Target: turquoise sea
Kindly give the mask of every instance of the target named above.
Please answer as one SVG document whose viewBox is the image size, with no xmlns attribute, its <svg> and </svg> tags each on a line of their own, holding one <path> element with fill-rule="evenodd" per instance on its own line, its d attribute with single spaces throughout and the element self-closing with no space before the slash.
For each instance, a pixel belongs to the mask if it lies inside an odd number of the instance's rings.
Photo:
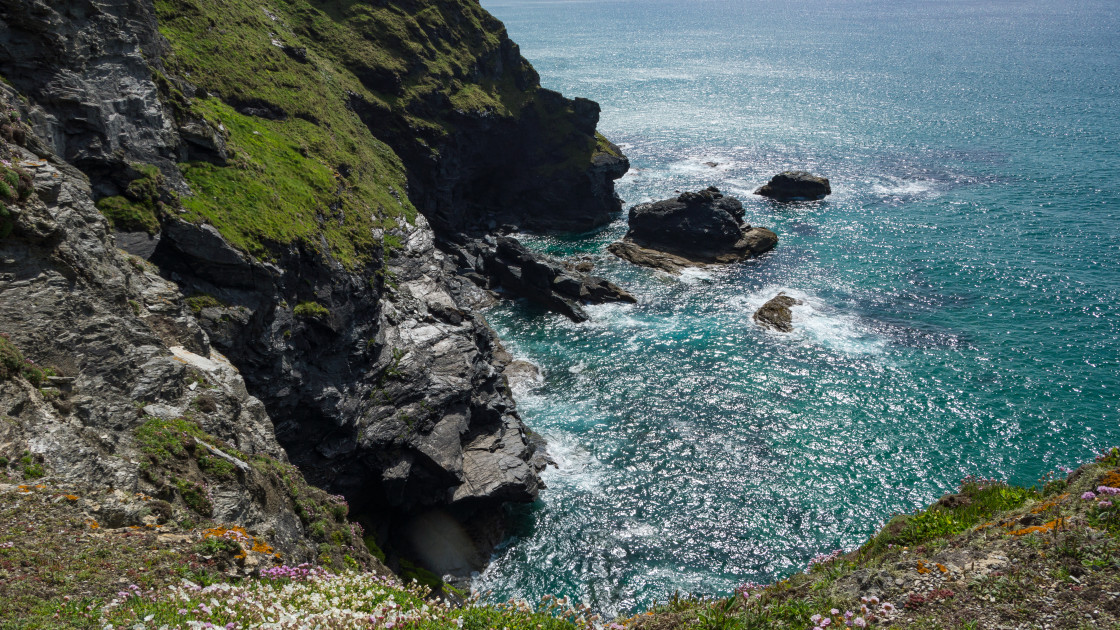
<svg viewBox="0 0 1120 630">
<path fill-rule="evenodd" d="M 634 167 L 618 186 L 627 206 L 714 184 L 744 201 L 748 223 L 773 228 L 781 239 L 776 251 L 745 264 L 673 277 L 615 260 L 604 247 L 626 231 L 625 215 L 597 234 L 525 238 L 532 247 L 564 256 L 590 254 L 598 272 L 640 295 L 639 305 L 591 307 L 592 321 L 579 325 L 519 302 L 498 306 L 487 315 L 513 353 L 542 367 L 543 382 L 516 392 L 525 421 L 548 438 L 556 464 L 536 505 L 515 513 L 516 533 L 474 585 L 497 596 L 568 595 L 608 614 L 637 610 L 676 591 L 722 594 L 747 581 L 767 582 L 801 570 L 814 555 L 856 546 L 893 514 L 925 506 L 970 473 L 1028 484 L 1061 466 L 1074 466 L 1120 440 L 1120 18 L 1114 2 L 1033 0 L 482 0 L 502 20 L 549 88 L 602 103 L 601 131 L 623 146 Z M 750 193 L 773 174 L 793 167 L 829 176 L 835 193 L 822 202 L 776 205 Z M 801 298 L 791 336 L 762 331 L 750 321 L 752 311 L 780 290 Z"/>
</svg>

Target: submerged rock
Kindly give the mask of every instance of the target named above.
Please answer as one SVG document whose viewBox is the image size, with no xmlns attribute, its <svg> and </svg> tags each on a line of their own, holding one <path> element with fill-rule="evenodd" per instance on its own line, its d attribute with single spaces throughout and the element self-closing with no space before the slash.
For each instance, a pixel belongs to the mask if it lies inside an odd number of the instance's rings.
<svg viewBox="0 0 1120 630">
<path fill-rule="evenodd" d="M 623 240 L 612 244 L 608 249 L 617 256 L 636 264 L 677 272 L 681 267 L 732 263 L 752 258 L 773 248 L 778 240 L 776 234 L 766 228 L 752 227 L 743 223 L 744 211 L 740 200 L 722 195 L 714 186 L 701 191 L 681 193 L 678 197 L 635 206 L 629 211 L 630 228 Z"/>
<path fill-rule="evenodd" d="M 793 332 L 791 307 L 804 302 L 782 293 L 780 293 L 757 310 L 753 316 L 753 320 L 763 328 L 774 330 L 785 333 Z"/>
<path fill-rule="evenodd" d="M 756 194 L 780 201 L 807 200 L 819 200 L 832 193 L 828 178 L 817 176 L 805 171 L 786 171 L 776 175 L 766 184 L 755 191 Z"/>
</svg>

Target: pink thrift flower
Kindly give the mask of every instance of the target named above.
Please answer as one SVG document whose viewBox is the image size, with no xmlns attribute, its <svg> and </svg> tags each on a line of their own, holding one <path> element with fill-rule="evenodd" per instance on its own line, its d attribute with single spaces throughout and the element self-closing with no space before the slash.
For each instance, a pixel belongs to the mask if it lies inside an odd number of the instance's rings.
<svg viewBox="0 0 1120 630">
<path fill-rule="evenodd" d="M 1090 500 L 1096 498 L 1096 494 L 1091 491 L 1087 491 L 1080 496 L 1084 500 Z"/>
<path fill-rule="evenodd" d="M 856 617 L 853 622 L 854 627 L 863 628 L 867 628 L 867 623 L 863 617 Z"/>
</svg>

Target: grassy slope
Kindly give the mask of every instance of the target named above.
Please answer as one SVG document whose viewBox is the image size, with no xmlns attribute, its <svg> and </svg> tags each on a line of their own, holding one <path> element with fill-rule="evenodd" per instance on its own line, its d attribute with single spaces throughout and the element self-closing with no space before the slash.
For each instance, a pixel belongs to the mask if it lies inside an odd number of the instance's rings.
<svg viewBox="0 0 1120 630">
<path fill-rule="evenodd" d="M 1120 487 L 1120 449 L 1041 490 L 977 479 L 966 480 L 958 494 L 948 496 L 926 510 L 896 517 L 861 548 L 814 563 L 807 571 L 768 586 L 746 585 L 740 594 L 716 600 L 677 595 L 636 618 L 614 620 L 612 628 L 724 630 L 815 627 L 814 614 L 832 619 L 831 627 L 845 627 L 844 612 L 880 628 L 1120 628 L 1120 509 L 1101 505 L 1102 497 L 1083 500 L 1082 495 L 1101 486 Z M 386 615 L 388 597 L 393 598 L 396 613 L 413 619 L 400 627 L 437 629 L 506 627 L 518 628 L 578 629 L 594 625 L 586 610 L 547 597 L 540 605 L 470 603 L 459 611 L 422 601 L 423 587 L 406 588 L 370 574 L 346 573 L 341 581 L 236 579 L 227 587 L 247 600 L 218 614 L 199 611 L 214 595 L 194 592 L 175 596 L 173 588 L 184 576 L 204 585 L 221 579 L 222 548 L 204 538 L 206 529 L 167 524 L 160 528 L 90 529 L 87 499 L 50 486 L 49 477 L 20 485 L 21 469 L 14 463 L 0 472 L 0 524 L 0 600 L 0 628 L 83 627 L 103 614 L 114 627 L 130 627 L 152 614 L 154 627 L 166 622 L 176 628 L 190 620 L 252 627 L 254 601 L 264 601 L 279 611 L 286 605 L 307 615 L 351 611 L 361 619 L 331 627 L 366 628 L 369 613 Z M 138 585 L 145 597 L 117 597 L 130 584 Z M 144 438 L 149 450 L 167 440 Z"/>
<path fill-rule="evenodd" d="M 212 222 L 236 245 L 256 255 L 267 257 L 273 246 L 299 242 L 318 248 L 321 235 L 336 258 L 350 265 L 369 258 L 382 246 L 377 230 L 394 227 L 400 219 L 411 220 L 415 212 L 405 196 L 406 180 L 403 166 L 389 147 L 376 139 L 347 104 L 349 92 L 370 97 L 367 89 L 338 61 L 309 48 L 304 64 L 273 43 L 302 47 L 304 42 L 284 25 L 304 18 L 291 18 L 287 11 L 311 8 L 303 3 L 275 3 L 268 14 L 257 1 L 161 0 L 156 3 L 162 33 L 172 42 L 173 54 L 167 61 L 169 69 L 201 90 L 221 97 L 178 102 L 227 129 L 234 155 L 228 167 L 196 162 L 181 167 L 197 195 L 182 199 L 187 218 Z M 242 114 L 222 102 L 257 105 L 275 112 L 280 121 Z"/>
<path fill-rule="evenodd" d="M 1015 487 L 983 479 L 965 479 L 959 494 L 949 495 L 927 509 L 894 518 L 861 548 L 822 559 L 804 572 L 768 586 L 748 585 L 731 598 L 711 599 L 675 596 L 647 614 L 626 621 L 628 627 L 655 630 L 686 628 L 722 629 L 813 628 L 829 617 L 831 627 L 845 627 L 844 612 L 863 618 L 869 628 L 1120 628 L 1120 508 L 1099 503 L 1102 497 L 1083 500 L 1082 495 L 1101 486 L 1120 487 L 1120 450 L 1116 450 L 1062 480 L 1047 482 L 1042 489 Z M 888 602 L 895 610 L 883 610 Z M 860 599 L 875 597 L 875 603 Z"/>
<path fill-rule="evenodd" d="M 397 155 L 374 135 L 355 111 L 353 103 L 361 103 L 367 118 L 384 119 L 386 128 L 409 130 L 418 146 L 433 145 L 456 130 L 448 115 L 455 110 L 480 111 L 502 117 L 519 113 L 537 88 L 531 69 L 506 69 L 495 77 L 484 71 L 498 55 L 504 28 L 475 2 L 462 0 L 415 3 L 402 0 L 374 5 L 350 0 L 277 0 L 266 5 L 250 0 L 156 0 L 161 32 L 173 45 L 167 68 L 214 98 L 186 99 L 165 81 L 168 100 L 227 129 L 234 156 L 229 167 L 197 162 L 181 166 L 196 195 L 182 199 L 187 219 L 209 221 L 240 248 L 266 259 L 277 245 L 301 242 L 319 248 L 323 239 L 334 256 L 349 266 L 367 259 L 381 246 L 381 231 L 415 215 L 406 197 L 406 171 Z M 273 112 L 272 119 L 239 114 L 229 103 Z M 518 86 L 528 75 L 533 80 L 526 90 Z"/>
</svg>

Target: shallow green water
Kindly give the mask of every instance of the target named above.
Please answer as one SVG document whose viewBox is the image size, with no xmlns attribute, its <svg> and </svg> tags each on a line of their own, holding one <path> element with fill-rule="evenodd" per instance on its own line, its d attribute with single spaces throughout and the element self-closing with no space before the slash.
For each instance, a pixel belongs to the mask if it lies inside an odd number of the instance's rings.
<svg viewBox="0 0 1120 630">
<path fill-rule="evenodd" d="M 681 0 L 485 0 L 542 75 L 543 85 L 602 103 L 601 128 L 628 153 L 635 168 L 619 185 L 627 205 L 713 184 L 743 199 L 748 222 L 773 228 L 781 239 L 777 250 L 748 264 L 674 277 L 628 265 L 605 253 L 605 245 L 625 233 L 625 216 L 599 234 L 527 238 L 531 246 L 560 255 L 591 254 L 598 272 L 641 296 L 638 305 L 591 307 L 592 321 L 577 325 L 524 304 L 506 303 L 487 315 L 514 353 L 543 367 L 544 383 L 517 393 L 525 421 L 548 438 L 557 464 L 537 505 L 518 514 L 519 531 L 475 584 L 504 596 L 571 595 L 609 614 L 642 607 L 674 590 L 724 594 L 743 581 L 768 581 L 798 570 L 815 554 L 858 544 L 892 514 L 925 505 L 970 472 L 1028 484 L 1060 465 L 1073 465 L 1120 441 L 1120 192 L 1120 20 L 1106 2 L 749 2 Z M 780 206 L 749 194 L 774 173 L 794 166 L 830 176 L 835 193 L 822 202 Z M 792 336 L 764 332 L 749 321 L 754 309 L 781 290 L 803 299 Z"/>
</svg>

